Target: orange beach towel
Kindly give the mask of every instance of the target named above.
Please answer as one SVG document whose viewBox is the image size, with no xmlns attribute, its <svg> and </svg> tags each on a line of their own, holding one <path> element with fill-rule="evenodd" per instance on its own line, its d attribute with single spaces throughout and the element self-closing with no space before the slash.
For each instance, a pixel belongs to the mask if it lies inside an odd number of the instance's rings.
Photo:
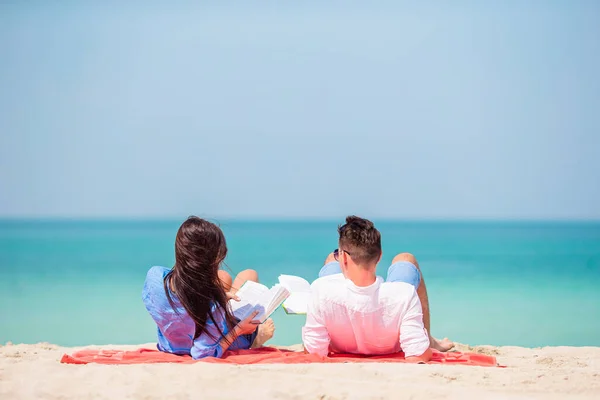
<svg viewBox="0 0 600 400">
<path fill-rule="evenodd" d="M 114 350 L 81 350 L 70 355 L 64 354 L 60 363 L 75 364 L 97 363 L 102 364 L 136 364 L 159 363 L 178 363 L 185 364 L 199 362 L 204 362 L 228 364 L 288 364 L 323 363 L 374 362 L 406 362 L 402 353 L 378 356 L 365 356 L 349 354 L 337 354 L 330 357 L 324 357 L 287 350 L 282 350 L 269 347 L 265 347 L 257 349 L 227 351 L 222 359 L 211 357 L 199 360 L 194 360 L 189 356 L 181 356 L 163 352 L 153 349 L 140 349 L 132 351 Z M 483 354 L 454 352 L 442 353 L 434 350 L 430 364 L 457 364 L 477 366 L 498 366 L 495 357 Z"/>
</svg>

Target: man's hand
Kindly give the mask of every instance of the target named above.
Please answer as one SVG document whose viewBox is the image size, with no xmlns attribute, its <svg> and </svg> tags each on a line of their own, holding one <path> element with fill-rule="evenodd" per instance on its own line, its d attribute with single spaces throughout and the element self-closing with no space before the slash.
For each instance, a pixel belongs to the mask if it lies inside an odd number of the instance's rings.
<svg viewBox="0 0 600 400">
<path fill-rule="evenodd" d="M 415 356 L 405 357 L 406 362 L 413 363 L 418 363 L 422 364 L 426 363 L 431 360 L 432 356 L 432 350 L 433 349 L 429 348 L 423 354 L 419 356 Z"/>
</svg>

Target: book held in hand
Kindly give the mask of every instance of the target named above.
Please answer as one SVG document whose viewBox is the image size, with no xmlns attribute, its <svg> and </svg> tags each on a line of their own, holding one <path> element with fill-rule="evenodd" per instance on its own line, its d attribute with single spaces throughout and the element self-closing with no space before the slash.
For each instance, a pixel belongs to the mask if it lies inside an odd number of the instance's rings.
<svg viewBox="0 0 600 400">
<path fill-rule="evenodd" d="M 239 320 L 243 320 L 256 310 L 260 313 L 254 318 L 262 323 L 282 304 L 284 309 L 287 314 L 306 314 L 307 306 L 310 294 L 310 286 L 309 282 L 302 278 L 297 276 L 287 275 L 279 275 L 279 283 L 270 288 L 262 284 L 251 281 L 245 282 L 236 294 L 241 301 L 231 300 L 229 302 L 233 315 Z"/>
<path fill-rule="evenodd" d="M 289 297 L 290 293 L 284 286 L 277 284 L 270 289 L 266 286 L 252 281 L 246 281 L 236 294 L 241 301 L 230 300 L 229 305 L 234 316 L 241 321 L 245 319 L 252 314 L 255 310 L 259 312 L 254 319 L 258 320 L 262 323 Z"/>
</svg>

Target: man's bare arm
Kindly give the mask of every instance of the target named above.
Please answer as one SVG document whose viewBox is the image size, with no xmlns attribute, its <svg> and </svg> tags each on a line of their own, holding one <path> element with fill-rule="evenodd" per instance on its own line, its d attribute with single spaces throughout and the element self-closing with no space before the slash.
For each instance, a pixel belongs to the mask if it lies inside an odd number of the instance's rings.
<svg viewBox="0 0 600 400">
<path fill-rule="evenodd" d="M 428 348 L 422 355 L 418 356 L 414 356 L 406 357 L 405 360 L 410 363 L 426 363 L 430 361 L 432 357 L 432 349 Z"/>
</svg>

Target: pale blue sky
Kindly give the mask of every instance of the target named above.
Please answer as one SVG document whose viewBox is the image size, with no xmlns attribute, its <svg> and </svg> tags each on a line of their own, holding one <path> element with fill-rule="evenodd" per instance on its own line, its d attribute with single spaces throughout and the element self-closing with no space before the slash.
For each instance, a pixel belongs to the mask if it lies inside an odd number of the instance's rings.
<svg viewBox="0 0 600 400">
<path fill-rule="evenodd" d="M 217 217 L 338 217 L 352 212 L 374 218 L 600 219 L 600 1 L 564 1 L 382 2 L 330 2 L 252 2 L 205 5 L 195 2 L 86 5 L 81 2 L 58 6 L 35 1 L 0 5 L 0 216 L 91 217 L 179 217 L 194 213 Z"/>
</svg>

